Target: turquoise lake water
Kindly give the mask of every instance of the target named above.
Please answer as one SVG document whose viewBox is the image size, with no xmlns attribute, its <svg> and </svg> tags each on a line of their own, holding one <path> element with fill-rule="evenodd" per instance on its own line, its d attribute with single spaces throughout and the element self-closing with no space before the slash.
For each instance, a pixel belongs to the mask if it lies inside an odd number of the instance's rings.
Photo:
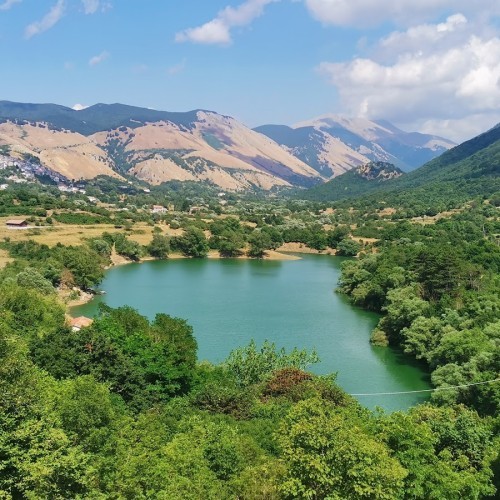
<svg viewBox="0 0 500 500">
<path fill-rule="evenodd" d="M 301 260 L 272 261 L 225 259 L 185 259 L 147 262 L 116 267 L 109 270 L 101 286 L 107 294 L 97 297 L 90 303 L 73 309 L 73 314 L 92 316 L 97 312 L 98 303 L 102 301 L 113 307 L 129 305 L 152 319 L 158 311 L 186 319 L 193 327 L 198 343 L 198 358 L 216 363 L 224 360 L 232 349 L 247 345 L 252 338 L 259 344 L 268 339 L 279 347 L 316 349 L 322 362 L 311 367 L 311 371 L 320 374 L 338 372 L 337 382 L 349 393 L 373 393 L 423 390 L 430 388 L 427 373 L 400 353 L 391 349 L 372 346 L 369 341 L 370 334 L 379 319 L 377 315 L 353 307 L 345 297 L 334 292 L 340 273 L 341 258 L 323 255 L 301 255 Z M 427 393 L 386 396 L 357 397 L 361 403 L 371 408 L 379 406 L 389 411 L 405 409 L 427 399 Z"/>
</svg>

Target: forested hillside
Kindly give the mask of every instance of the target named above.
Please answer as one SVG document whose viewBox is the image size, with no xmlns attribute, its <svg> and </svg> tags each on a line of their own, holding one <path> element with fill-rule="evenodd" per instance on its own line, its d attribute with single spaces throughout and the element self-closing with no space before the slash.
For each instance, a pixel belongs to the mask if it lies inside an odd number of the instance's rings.
<svg viewBox="0 0 500 500">
<path fill-rule="evenodd" d="M 320 201 L 340 200 L 368 194 L 372 191 L 379 189 L 384 183 L 400 177 L 403 173 L 400 169 L 389 163 L 381 162 L 371 162 L 355 168 L 339 176 L 334 179 L 303 192 L 297 193 L 297 198 Z"/>
<path fill-rule="evenodd" d="M 371 183 L 366 183 L 367 192 L 362 193 L 360 189 L 354 189 L 350 197 L 358 197 L 372 190 L 377 191 L 364 198 L 366 202 L 374 204 L 384 202 L 398 206 L 414 206 L 422 203 L 445 204 L 450 202 L 460 204 L 473 197 L 480 196 L 488 196 L 500 191 L 500 127 L 498 126 L 489 131 L 462 144 L 450 150 L 418 169 L 386 183 L 378 185 Z M 336 184 L 336 178 L 317 189 L 313 188 L 303 193 L 302 197 L 313 200 L 322 201 L 334 201 L 344 198 L 342 191 Z"/>
</svg>

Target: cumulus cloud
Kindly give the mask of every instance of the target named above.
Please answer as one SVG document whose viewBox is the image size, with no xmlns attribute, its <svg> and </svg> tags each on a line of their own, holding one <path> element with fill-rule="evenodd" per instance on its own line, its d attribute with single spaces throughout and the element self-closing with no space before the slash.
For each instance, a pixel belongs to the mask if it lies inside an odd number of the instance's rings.
<svg viewBox="0 0 500 500">
<path fill-rule="evenodd" d="M 306 6 L 313 17 L 324 24 L 328 25 L 358 27 L 376 26 L 384 22 L 390 22 L 408 26 L 431 20 L 434 16 L 449 12 L 479 13 L 488 17 L 500 14 L 500 3 L 496 0 L 478 0 L 474 3 L 467 0 L 420 0 L 416 1 L 400 0 L 304 0 Z"/>
<path fill-rule="evenodd" d="M 349 62 L 322 62 L 318 69 L 337 88 L 345 112 L 370 118 L 383 118 L 412 127 L 418 126 L 428 132 L 439 133 L 456 140 L 465 139 L 464 134 L 482 131 L 500 120 L 500 39 L 496 36 L 481 38 L 462 29 L 468 24 L 464 15 L 455 15 L 448 18 L 444 23 L 412 27 L 407 32 L 396 32 L 381 40 L 380 47 L 392 50 L 393 62 L 385 63 L 373 58 L 357 58 Z M 469 123 L 466 128 L 458 124 L 466 119 Z M 462 32 L 462 40 L 456 40 L 457 32 Z M 448 38 L 454 40 L 450 45 Z"/>
<path fill-rule="evenodd" d="M 248 0 L 235 8 L 229 6 L 219 12 L 216 18 L 198 27 L 190 28 L 178 33 L 174 39 L 178 42 L 189 42 L 201 44 L 210 44 L 227 45 L 232 42 L 231 33 L 231 29 L 235 27 L 240 27 L 248 25 L 255 19 L 263 14 L 265 7 L 269 4 L 281 0 Z"/>
<path fill-rule="evenodd" d="M 72 109 L 76 111 L 80 111 L 85 109 L 89 107 L 89 106 L 77 103 L 73 107 L 72 105 Z"/>
<path fill-rule="evenodd" d="M 92 67 L 102 63 L 110 57 L 110 53 L 106 51 L 104 51 L 99 54 L 95 56 L 94 56 L 90 59 L 88 64 Z"/>
<path fill-rule="evenodd" d="M 29 39 L 34 36 L 42 33 L 52 28 L 63 17 L 65 9 L 65 0 L 58 0 L 48 13 L 39 21 L 37 21 L 27 26 L 25 30 L 25 37 Z"/>
<path fill-rule="evenodd" d="M 463 14 L 457 13 L 447 18 L 446 21 L 438 24 L 424 24 L 412 27 L 404 32 L 397 31 L 392 33 L 380 41 L 380 47 L 385 55 L 398 54 L 405 52 L 432 50 L 437 43 L 442 51 L 445 46 L 450 48 L 461 42 L 466 35 L 474 33 L 474 29 Z"/>
<path fill-rule="evenodd" d="M 8 10 L 14 5 L 17 3 L 19 3 L 23 0 L 6 0 L 1 4 L 0 5 L 0 10 Z"/>
</svg>

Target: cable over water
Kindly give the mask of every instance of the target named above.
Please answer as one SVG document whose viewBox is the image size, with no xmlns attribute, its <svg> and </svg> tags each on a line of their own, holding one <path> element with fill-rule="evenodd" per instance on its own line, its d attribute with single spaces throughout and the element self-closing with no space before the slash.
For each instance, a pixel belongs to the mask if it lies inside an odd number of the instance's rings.
<svg viewBox="0 0 500 500">
<path fill-rule="evenodd" d="M 498 382 L 500 381 L 500 378 L 468 384 L 452 386 L 442 387 L 430 389 L 419 390 L 407 391 L 389 392 L 367 393 L 350 393 L 350 395 L 356 397 L 365 396 L 400 395 L 407 394 L 424 393 L 441 391 L 448 390 L 457 389 L 486 384 Z"/>
</svg>

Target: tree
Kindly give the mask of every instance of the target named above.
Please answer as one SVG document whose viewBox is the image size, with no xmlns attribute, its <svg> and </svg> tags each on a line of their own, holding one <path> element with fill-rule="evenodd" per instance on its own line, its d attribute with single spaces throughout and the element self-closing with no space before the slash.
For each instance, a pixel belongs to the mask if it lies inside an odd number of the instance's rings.
<svg viewBox="0 0 500 500">
<path fill-rule="evenodd" d="M 337 251 L 337 255 L 342 256 L 350 256 L 348 257 L 356 256 L 361 249 L 361 245 L 357 242 L 351 239 L 343 239 L 338 243 L 336 247 Z"/>
<path fill-rule="evenodd" d="M 207 239 L 203 231 L 197 227 L 191 226 L 185 230 L 184 235 L 172 239 L 172 246 L 176 249 L 180 250 L 185 256 L 196 258 L 203 258 L 208 255 L 209 247 Z"/>
<path fill-rule="evenodd" d="M 492 493 L 490 462 L 494 457 L 491 438 L 491 432 L 486 424 L 473 412 L 463 407 L 445 408 L 437 408 L 430 405 L 423 405 L 410 410 L 408 414 L 396 413 L 380 419 L 377 423 L 377 434 L 390 446 L 395 456 L 408 471 L 404 486 L 405 498 L 444 498 L 452 500 L 484 498 Z"/>
<path fill-rule="evenodd" d="M 388 447 L 375 439 L 357 422 L 354 414 L 343 414 L 321 400 L 309 399 L 298 403 L 290 412 L 281 425 L 278 438 L 287 470 L 287 474 L 280 488 L 285 498 L 331 499 L 385 499 L 390 500 L 400 497 L 404 480 L 407 472 L 396 459 L 392 457 Z"/>
<path fill-rule="evenodd" d="M 239 233 L 232 231 L 225 231 L 219 236 L 218 247 L 221 256 L 226 257 L 236 257 L 242 254 L 242 250 L 245 244 L 245 241 L 241 233 Z"/>
<path fill-rule="evenodd" d="M 266 250 L 270 249 L 272 246 L 272 242 L 271 238 L 268 233 L 259 230 L 255 230 L 249 237 L 249 248 L 247 252 L 247 256 L 258 258 L 262 258 L 264 255 Z"/>
<path fill-rule="evenodd" d="M 115 249 L 117 253 L 134 261 L 139 261 L 143 254 L 143 250 L 140 244 L 134 241 L 129 240 L 124 233 L 118 233 L 114 239 Z"/>
<path fill-rule="evenodd" d="M 308 366 L 320 362 L 315 350 L 310 353 L 306 350 L 300 350 L 295 348 L 288 354 L 284 348 L 277 350 L 275 344 L 268 341 L 264 342 L 261 348 L 258 348 L 253 339 L 248 346 L 231 351 L 224 365 L 235 377 L 238 383 L 243 387 L 263 381 L 276 370 L 293 367 L 304 371 Z"/>
<path fill-rule="evenodd" d="M 23 287 L 37 290 L 43 294 L 51 294 L 55 292 L 54 288 L 51 282 L 39 273 L 35 268 L 28 267 L 18 274 L 16 278 L 17 284 Z"/>
<path fill-rule="evenodd" d="M 379 327 L 387 334 L 390 342 L 398 345 L 403 338 L 403 331 L 411 325 L 414 320 L 421 316 L 425 316 L 429 310 L 429 304 L 418 296 L 415 285 L 391 290 L 387 293 L 387 300 L 388 304 L 384 308 L 386 314 L 379 323 Z"/>
<path fill-rule="evenodd" d="M 154 257 L 160 259 L 165 259 L 168 255 L 170 251 L 170 245 L 168 237 L 161 235 L 163 234 L 154 231 L 152 240 L 148 246 L 146 247 L 149 254 Z"/>
<path fill-rule="evenodd" d="M 89 289 L 98 285 L 104 277 L 104 271 L 101 258 L 95 251 L 87 247 L 84 246 L 80 247 L 60 247 L 59 252 L 63 264 L 72 274 L 76 285 L 84 289 Z"/>
</svg>

